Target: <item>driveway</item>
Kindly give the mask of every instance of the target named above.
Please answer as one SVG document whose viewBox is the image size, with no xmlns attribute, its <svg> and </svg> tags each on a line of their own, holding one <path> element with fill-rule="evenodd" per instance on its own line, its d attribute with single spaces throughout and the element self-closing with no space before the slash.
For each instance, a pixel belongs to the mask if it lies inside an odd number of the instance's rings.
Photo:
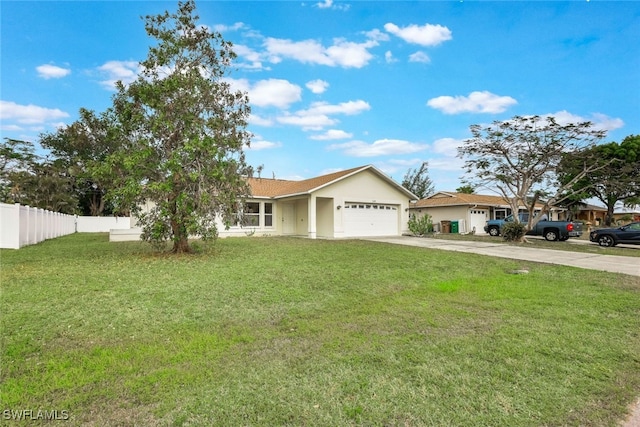
<svg viewBox="0 0 640 427">
<path fill-rule="evenodd" d="M 423 238 L 404 236 L 398 237 L 387 237 L 367 238 L 366 240 L 410 246 L 479 254 L 497 257 L 576 267 L 580 268 L 619 273 L 636 276 L 640 276 L 640 258 L 609 255 L 603 255 L 557 250 L 523 247 L 490 242 L 447 240 L 431 238 Z"/>
</svg>

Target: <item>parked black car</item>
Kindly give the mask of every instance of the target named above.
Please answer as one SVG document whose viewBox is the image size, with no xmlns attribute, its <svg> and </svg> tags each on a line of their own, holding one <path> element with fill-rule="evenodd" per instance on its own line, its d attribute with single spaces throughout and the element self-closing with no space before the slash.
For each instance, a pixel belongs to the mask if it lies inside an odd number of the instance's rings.
<svg viewBox="0 0 640 427">
<path fill-rule="evenodd" d="M 640 244 L 640 222 L 636 222 L 617 228 L 598 229 L 590 232 L 590 241 L 597 243 L 601 246 L 610 247 L 614 246 L 620 243 L 627 244 Z"/>
</svg>

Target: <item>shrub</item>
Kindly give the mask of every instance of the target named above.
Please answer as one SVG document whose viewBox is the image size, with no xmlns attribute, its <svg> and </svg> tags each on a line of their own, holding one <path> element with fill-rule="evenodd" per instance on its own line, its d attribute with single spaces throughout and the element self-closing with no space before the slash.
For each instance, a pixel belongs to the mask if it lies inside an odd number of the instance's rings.
<svg viewBox="0 0 640 427">
<path fill-rule="evenodd" d="M 433 233 L 433 227 L 432 218 L 428 213 L 418 218 L 414 215 L 411 216 L 408 222 L 408 228 L 414 235 L 419 236 L 423 236 L 429 233 Z"/>
<path fill-rule="evenodd" d="M 507 241 L 520 241 L 526 233 L 526 227 L 523 223 L 517 222 L 510 222 L 503 225 L 502 230 L 503 239 Z"/>
</svg>

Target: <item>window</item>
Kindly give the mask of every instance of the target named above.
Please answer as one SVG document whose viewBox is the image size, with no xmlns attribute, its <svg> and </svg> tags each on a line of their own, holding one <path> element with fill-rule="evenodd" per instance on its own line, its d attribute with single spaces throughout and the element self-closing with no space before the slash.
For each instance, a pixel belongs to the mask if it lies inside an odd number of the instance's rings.
<svg viewBox="0 0 640 427">
<path fill-rule="evenodd" d="M 271 203 L 264 203 L 264 223 L 265 227 L 272 227 L 273 225 L 273 204 Z"/>
<path fill-rule="evenodd" d="M 260 207 L 260 203 L 250 202 L 245 205 L 243 220 L 243 226 L 254 227 L 259 227 Z"/>
</svg>

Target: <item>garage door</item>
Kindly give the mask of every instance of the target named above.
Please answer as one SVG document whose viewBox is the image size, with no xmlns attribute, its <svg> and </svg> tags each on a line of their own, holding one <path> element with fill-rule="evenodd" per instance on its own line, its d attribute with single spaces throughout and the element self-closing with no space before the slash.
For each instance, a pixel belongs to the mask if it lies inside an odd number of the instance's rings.
<svg viewBox="0 0 640 427">
<path fill-rule="evenodd" d="M 383 236 L 394 236 L 399 234 L 398 227 L 399 210 L 397 205 L 369 204 L 351 202 L 346 204 L 343 213 L 344 235 L 348 237 Z"/>
<path fill-rule="evenodd" d="M 468 232 L 472 232 L 475 226 L 475 233 L 480 234 L 485 234 L 484 229 L 485 222 L 488 218 L 487 214 L 487 210 L 481 209 L 470 209 L 470 221 L 469 228 Z"/>
</svg>

